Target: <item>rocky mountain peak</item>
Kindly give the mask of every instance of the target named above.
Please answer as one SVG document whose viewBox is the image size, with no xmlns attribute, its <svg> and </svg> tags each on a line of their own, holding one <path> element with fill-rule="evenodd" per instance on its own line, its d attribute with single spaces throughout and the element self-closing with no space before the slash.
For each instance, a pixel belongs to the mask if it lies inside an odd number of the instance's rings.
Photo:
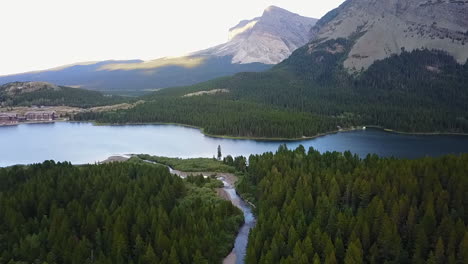
<svg viewBox="0 0 468 264">
<path fill-rule="evenodd" d="M 244 20 L 234 27 L 229 30 L 228 42 L 210 49 L 195 53 L 193 55 L 202 55 L 233 56 L 232 62 L 243 64 L 257 62 L 267 64 L 276 64 L 287 58 L 296 49 L 306 44 L 309 40 L 308 33 L 317 20 L 312 18 L 304 17 L 275 6 L 270 6 L 264 11 L 262 16 L 249 20 Z"/>
<path fill-rule="evenodd" d="M 460 63 L 465 63 L 468 57 L 468 0 L 462 0 L 351 0 L 347 0 L 341 6 L 325 15 L 311 31 L 312 39 L 324 41 L 332 39 L 358 37 L 343 65 L 351 71 L 358 71 L 362 69 L 366 69 L 377 60 L 384 59 L 395 54 L 399 54 L 403 51 L 410 51 L 423 48 L 441 50 L 445 51 L 451 55 Z"/>
<path fill-rule="evenodd" d="M 297 15 L 285 9 L 272 5 L 268 7 L 264 10 L 262 17 L 268 16 L 282 15 L 281 14 L 289 15 L 294 14 L 292 15 Z"/>
</svg>

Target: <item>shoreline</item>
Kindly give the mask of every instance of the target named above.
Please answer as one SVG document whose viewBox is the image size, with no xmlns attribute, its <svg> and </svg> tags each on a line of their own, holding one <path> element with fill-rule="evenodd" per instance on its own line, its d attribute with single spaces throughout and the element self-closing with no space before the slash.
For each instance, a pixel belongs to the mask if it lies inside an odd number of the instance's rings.
<svg viewBox="0 0 468 264">
<path fill-rule="evenodd" d="M 223 139 L 242 140 L 269 141 L 276 142 L 280 141 L 295 142 L 305 141 L 322 137 L 339 133 L 356 131 L 369 129 L 374 129 L 389 133 L 405 135 L 426 136 L 468 136 L 468 133 L 446 132 L 408 132 L 395 130 L 375 125 L 370 125 L 358 126 L 320 133 L 313 136 L 306 136 L 297 138 L 267 137 L 232 136 L 228 135 L 216 135 L 207 133 L 204 128 L 192 125 L 177 123 L 152 122 L 134 123 L 101 123 L 93 121 L 81 121 L 69 120 L 63 119 L 65 120 L 41 121 L 34 121 L 22 122 L 14 124 L 0 124 L 0 127 L 10 127 L 25 124 L 49 124 L 58 122 L 83 123 L 90 123 L 95 126 L 112 126 L 153 125 L 168 125 L 179 126 L 189 128 L 197 129 L 206 137 Z"/>
<path fill-rule="evenodd" d="M 103 123 L 92 121 L 68 121 L 72 122 L 91 123 L 96 126 L 116 126 L 147 125 L 168 125 L 179 126 L 189 128 L 193 128 L 198 130 L 205 136 L 213 138 L 229 139 L 238 140 L 244 140 L 267 141 L 288 141 L 292 142 L 297 141 L 304 141 L 321 137 L 342 132 L 347 132 L 359 130 L 362 130 L 362 127 L 347 128 L 345 129 L 331 131 L 322 133 L 312 136 L 305 136 L 297 138 L 267 137 L 258 137 L 238 136 L 220 135 L 210 134 L 206 132 L 204 128 L 192 125 L 177 123 L 152 122 L 134 123 Z"/>
<path fill-rule="evenodd" d="M 375 129 L 380 130 L 384 132 L 397 134 L 423 136 L 468 136 L 468 133 L 446 132 L 408 132 L 395 130 L 375 125 L 368 125 L 358 126 L 325 132 L 317 134 L 313 136 L 306 136 L 297 138 L 265 137 L 232 136 L 226 135 L 220 135 L 210 134 L 205 132 L 204 128 L 192 125 L 177 123 L 152 122 L 134 123 L 101 123 L 93 121 L 68 121 L 71 122 L 78 122 L 91 123 L 97 126 L 120 126 L 143 125 L 171 125 L 184 127 L 197 129 L 204 135 L 208 137 L 215 138 L 242 140 L 270 141 L 287 141 L 291 142 L 298 141 L 305 141 L 329 135 L 331 135 L 343 132 L 348 132 L 371 129 Z"/>
<path fill-rule="evenodd" d="M 0 127 L 7 127 L 16 126 L 24 124 L 46 124 L 60 122 L 67 122 L 70 120 L 62 119 L 63 120 L 57 119 L 59 120 L 55 120 L 37 121 L 29 121 L 19 122 L 11 124 L 0 124 Z"/>
</svg>

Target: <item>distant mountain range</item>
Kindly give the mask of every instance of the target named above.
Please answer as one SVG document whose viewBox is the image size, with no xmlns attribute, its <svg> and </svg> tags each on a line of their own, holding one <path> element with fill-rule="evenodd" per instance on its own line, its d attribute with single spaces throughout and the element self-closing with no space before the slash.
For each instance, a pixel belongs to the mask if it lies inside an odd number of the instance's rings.
<svg viewBox="0 0 468 264">
<path fill-rule="evenodd" d="M 210 49 L 190 54 L 184 57 L 162 58 L 150 61 L 133 60 L 125 61 L 108 61 L 81 63 L 40 71 L 4 76 L 0 76 L 0 84 L 18 81 L 43 81 L 61 85 L 104 91 L 131 91 L 154 90 L 168 87 L 189 85 L 219 77 L 231 75 L 240 72 L 256 72 L 266 70 L 285 59 L 296 49 L 309 41 L 308 36 L 311 28 L 317 20 L 298 15 L 277 7 L 271 6 L 266 9 L 261 17 L 240 22 L 236 27 L 230 29 L 228 42 Z"/>
</svg>

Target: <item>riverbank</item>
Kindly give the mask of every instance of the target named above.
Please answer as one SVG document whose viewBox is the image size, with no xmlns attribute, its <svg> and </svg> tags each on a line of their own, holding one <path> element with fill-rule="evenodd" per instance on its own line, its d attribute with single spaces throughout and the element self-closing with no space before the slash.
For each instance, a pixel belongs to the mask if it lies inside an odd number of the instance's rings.
<svg viewBox="0 0 468 264">
<path fill-rule="evenodd" d="M 229 264 L 244 263 L 243 260 L 246 254 L 247 246 L 250 230 L 255 226 L 256 220 L 254 215 L 250 207 L 249 203 L 243 200 L 241 196 L 236 192 L 235 185 L 239 178 L 234 173 L 220 172 L 204 172 L 196 171 L 198 172 L 180 171 L 175 169 L 166 164 L 159 163 L 155 161 L 143 159 L 140 155 L 129 155 L 141 161 L 150 163 L 162 165 L 167 167 L 171 173 L 183 178 L 187 177 L 189 175 L 202 175 L 209 178 L 211 176 L 223 182 L 224 187 L 215 189 L 218 196 L 222 199 L 229 201 L 243 212 L 244 216 L 244 223 L 237 234 L 232 251 L 223 259 L 223 264 Z"/>
<path fill-rule="evenodd" d="M 19 122 L 12 124 L 0 124 L 0 127 L 5 126 L 15 126 L 23 124 L 49 124 L 59 122 L 67 122 L 70 120 L 66 119 L 55 119 L 57 120 L 52 120 L 38 121 L 40 120 L 34 121 L 25 121 Z"/>
</svg>

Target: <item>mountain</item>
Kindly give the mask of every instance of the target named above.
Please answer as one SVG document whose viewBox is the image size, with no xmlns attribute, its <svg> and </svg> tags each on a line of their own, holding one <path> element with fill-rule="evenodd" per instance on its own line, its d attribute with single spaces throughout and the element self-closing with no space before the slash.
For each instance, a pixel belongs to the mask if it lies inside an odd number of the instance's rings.
<svg viewBox="0 0 468 264">
<path fill-rule="evenodd" d="M 146 98 L 147 103 L 124 113 L 91 117 L 103 122 L 176 122 L 202 127 L 210 134 L 253 137 L 300 138 L 340 129 L 367 126 L 377 126 L 405 132 L 437 132 L 468 133 L 468 62 L 465 54 L 468 48 L 457 31 L 468 28 L 466 23 L 468 2 L 453 1 L 449 2 L 440 1 L 429 4 L 419 1 L 371 0 L 349 0 L 319 20 L 312 30 L 313 40 L 295 51 L 286 59 L 268 71 L 257 73 L 241 73 L 191 86 L 166 89 L 156 92 Z M 414 33 L 414 39 L 400 27 L 412 20 L 421 25 L 429 16 L 438 20 L 424 36 Z M 437 30 L 444 30 L 448 36 L 435 38 Z M 168 102 L 171 97 L 170 106 L 161 102 Z"/>
<path fill-rule="evenodd" d="M 29 106 L 33 105 L 44 106 L 57 106 L 62 105 L 80 107 L 88 107 L 106 105 L 119 103 L 127 101 L 129 99 L 118 96 L 114 96 L 104 95 L 100 92 L 76 88 L 61 86 L 45 82 L 12 82 L 0 86 L 0 107 L 19 106 Z"/>
<path fill-rule="evenodd" d="M 303 17 L 280 8 L 272 6 L 266 9 L 261 17 L 240 22 L 236 27 L 230 29 L 228 42 L 210 49 L 193 53 L 183 57 L 164 58 L 148 61 L 133 60 L 129 61 L 107 61 L 87 63 L 80 63 L 43 71 L 4 76 L 0 76 L 0 84 L 17 81 L 45 81 L 63 85 L 103 91 L 113 91 L 119 93 L 132 93 L 136 91 L 155 90 L 169 87 L 190 85 L 215 78 L 232 75 L 241 72 L 260 72 L 270 69 L 272 65 L 280 62 L 291 54 L 297 48 L 308 42 L 308 35 L 311 28 L 315 23 L 315 19 Z"/>
<path fill-rule="evenodd" d="M 231 75 L 243 71 L 262 71 L 270 68 L 271 66 L 258 63 L 254 63 L 242 65 L 238 64 L 231 64 L 231 57 L 199 56 L 196 57 L 163 58 L 146 62 L 140 61 L 107 61 L 94 63 L 78 64 L 68 67 L 67 66 L 56 69 L 0 77 L 0 83 L 14 82 L 19 80 L 24 81 L 45 81 L 62 85 L 101 91 L 111 91 L 117 93 L 133 94 L 138 91 L 153 90 L 174 86 L 187 85 L 223 76 Z"/>
<path fill-rule="evenodd" d="M 262 16 L 249 20 L 242 21 L 236 26 L 229 30 L 229 42 L 194 54 L 199 55 L 232 56 L 232 62 L 243 64 L 257 62 L 268 64 L 275 64 L 279 63 L 288 57 L 296 49 L 306 44 L 309 40 L 308 32 L 312 27 L 316 23 L 317 19 L 305 17 L 290 12 L 275 6 L 270 6 L 264 12 Z"/>
<path fill-rule="evenodd" d="M 344 39 L 354 38 L 355 43 L 343 63 L 344 67 L 351 71 L 356 71 L 369 68 L 375 61 L 384 59 L 404 51 L 408 52 L 419 49 L 442 50 L 454 57 L 461 64 L 465 63 L 468 58 L 468 0 L 389 0 L 385 1 L 377 0 L 348 0 L 338 8 L 330 12 L 311 29 L 311 36 L 313 40 L 319 39 L 318 43 L 323 43 L 331 39 L 346 38 Z"/>
</svg>

